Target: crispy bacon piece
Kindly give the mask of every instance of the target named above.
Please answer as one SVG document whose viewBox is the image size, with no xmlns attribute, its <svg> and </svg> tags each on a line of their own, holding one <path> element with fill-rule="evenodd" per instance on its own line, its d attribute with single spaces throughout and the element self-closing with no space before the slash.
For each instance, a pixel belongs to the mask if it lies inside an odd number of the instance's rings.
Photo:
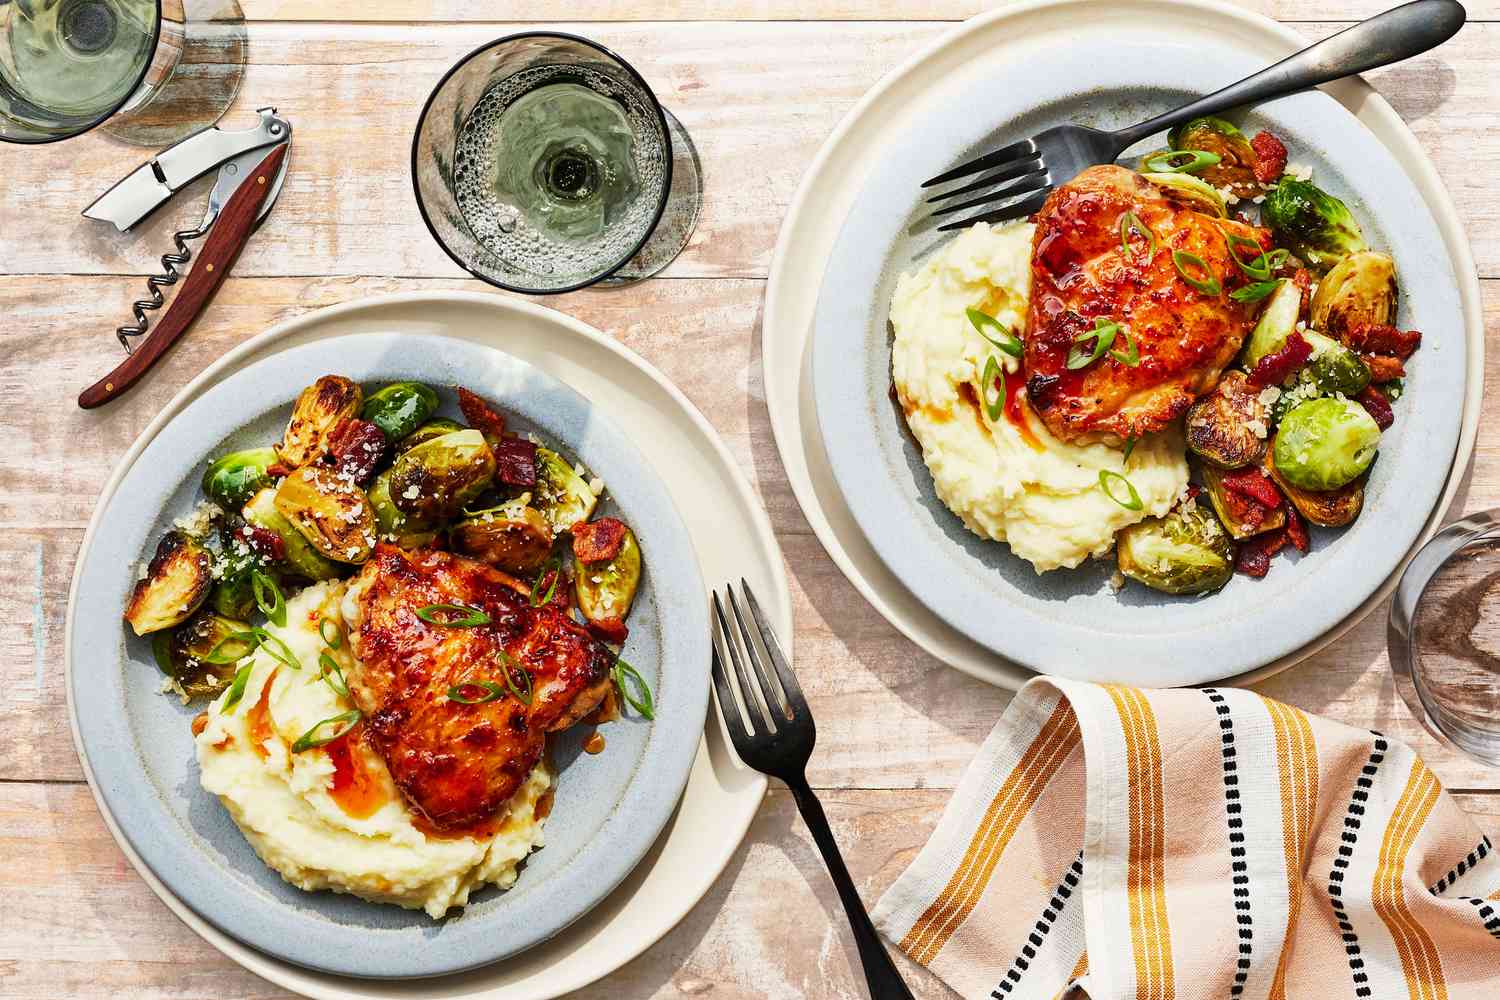
<svg viewBox="0 0 1500 1000">
<path fill-rule="evenodd" d="M 628 529 L 624 523 L 612 517 L 601 517 L 594 521 L 577 525 L 572 529 L 573 539 L 573 551 L 579 560 L 585 563 L 592 563 L 610 560 L 619 554 Z"/>
<path fill-rule="evenodd" d="M 1270 510 L 1274 510 L 1281 505 L 1282 498 L 1274 483 L 1255 465 L 1225 474 L 1222 479 L 1222 484 L 1226 490 L 1239 494 Z"/>
<path fill-rule="evenodd" d="M 1263 184 L 1270 184 L 1279 178 L 1285 170 L 1288 157 L 1286 148 L 1278 137 L 1267 131 L 1261 131 L 1250 140 L 1251 149 L 1256 153 L 1256 162 L 1254 166 L 1255 179 Z"/>
<path fill-rule="evenodd" d="M 1286 378 L 1298 370 L 1311 356 L 1311 347 L 1301 335 L 1294 331 L 1280 349 L 1261 358 L 1249 376 L 1250 384 L 1263 387 L 1281 384 Z"/>
<path fill-rule="evenodd" d="M 623 644 L 628 636 L 628 629 L 622 619 L 617 616 L 610 616 L 589 621 L 588 627 L 591 633 L 604 641 L 616 644 Z"/>
<path fill-rule="evenodd" d="M 1394 422 L 1394 412 L 1389 402 L 1380 391 L 1372 385 L 1367 387 L 1357 396 L 1358 401 L 1375 421 L 1382 431 L 1390 427 Z"/>
<path fill-rule="evenodd" d="M 361 485 L 367 483 L 373 476 L 388 447 L 388 443 L 383 431 L 374 423 L 352 417 L 340 423 L 329 438 L 330 456 L 335 470 L 342 476 L 346 476 Z"/>
<path fill-rule="evenodd" d="M 1393 356 L 1376 354 L 1361 354 L 1360 356 L 1371 373 L 1371 383 L 1378 385 L 1386 384 L 1401 378 L 1405 375 L 1404 365 L 1401 359 Z"/>
<path fill-rule="evenodd" d="M 280 562 L 286 559 L 285 543 L 281 535 L 272 529 L 246 524 L 241 530 L 241 535 L 250 549 L 270 562 Z"/>
<path fill-rule="evenodd" d="M 504 484 L 517 487 L 534 487 L 537 482 L 536 462 L 537 444 L 522 438 L 510 437 L 495 442 L 493 448 L 496 460 L 496 477 Z"/>
<path fill-rule="evenodd" d="M 1359 353 L 1393 356 L 1401 360 L 1407 359 L 1420 346 L 1422 334 L 1416 330 L 1402 331 L 1392 326 L 1383 324 L 1365 324 L 1343 332 L 1342 338 L 1346 346 Z"/>
<path fill-rule="evenodd" d="M 480 396 L 465 388 L 460 387 L 457 391 L 461 412 L 470 426 L 496 438 L 504 436 L 506 424 L 504 417 L 494 409 Z"/>
<path fill-rule="evenodd" d="M 1308 552 L 1310 548 L 1310 539 L 1306 524 L 1294 505 L 1286 504 L 1286 511 L 1287 519 L 1285 529 L 1288 540 L 1292 546 L 1302 553 Z"/>
<path fill-rule="evenodd" d="M 1288 543 L 1287 532 L 1285 528 L 1257 535 L 1241 543 L 1236 554 L 1235 567 L 1236 571 L 1255 578 L 1263 578 L 1269 570 L 1271 558 Z"/>
</svg>

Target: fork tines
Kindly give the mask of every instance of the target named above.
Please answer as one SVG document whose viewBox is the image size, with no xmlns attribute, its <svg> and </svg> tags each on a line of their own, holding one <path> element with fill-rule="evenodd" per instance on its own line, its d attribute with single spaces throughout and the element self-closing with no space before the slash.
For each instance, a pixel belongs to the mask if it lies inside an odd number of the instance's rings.
<svg viewBox="0 0 1500 1000">
<path fill-rule="evenodd" d="M 812 720 L 803 694 L 775 635 L 747 583 L 742 578 L 741 587 L 749 615 L 744 613 L 732 586 L 725 586 L 723 602 L 717 590 L 712 595 L 715 624 L 712 658 L 712 675 L 724 721 L 743 759 L 749 746 L 761 739 L 792 728 L 811 725 Z M 754 634 L 747 625 L 747 617 L 755 624 Z M 746 763 L 757 766 L 757 761 L 746 759 Z M 726 615 L 724 604 L 728 603 L 730 615 Z M 736 628 L 730 625 L 731 614 Z"/>
<path fill-rule="evenodd" d="M 927 188 L 979 174 L 985 174 L 976 180 L 932 196 L 928 200 L 929 204 L 939 204 L 966 195 L 973 197 L 935 209 L 932 214 L 939 217 L 983 207 L 984 211 L 938 227 L 939 232 L 962 229 L 979 222 L 998 222 L 1030 215 L 1040 207 L 1052 185 L 1051 177 L 1038 144 L 1033 139 L 1026 139 L 979 157 L 924 182 L 922 187 Z"/>
</svg>

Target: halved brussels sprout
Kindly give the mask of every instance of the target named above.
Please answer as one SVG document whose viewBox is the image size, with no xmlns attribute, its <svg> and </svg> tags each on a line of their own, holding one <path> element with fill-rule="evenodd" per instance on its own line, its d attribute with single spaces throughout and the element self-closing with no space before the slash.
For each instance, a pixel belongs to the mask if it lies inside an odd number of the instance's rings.
<svg viewBox="0 0 1500 1000">
<path fill-rule="evenodd" d="M 593 621 L 612 618 L 623 619 L 627 616 L 637 591 L 641 575 L 641 554 L 635 535 L 627 528 L 619 552 L 611 559 L 602 563 L 584 563 L 575 557 L 574 562 L 575 592 L 579 609 L 588 620 Z"/>
<path fill-rule="evenodd" d="M 1301 290 L 1289 279 L 1281 279 L 1264 307 L 1256 324 L 1246 341 L 1242 354 L 1242 362 L 1247 370 L 1253 371 L 1257 363 L 1264 357 L 1281 349 L 1296 328 L 1301 306 Z"/>
<path fill-rule="evenodd" d="M 213 609 L 217 614 L 231 618 L 245 618 L 250 616 L 256 608 L 256 604 L 251 579 L 253 567 L 247 566 L 241 569 L 225 573 L 214 584 L 209 602 Z"/>
<path fill-rule="evenodd" d="M 1366 471 L 1374 460 L 1380 439 L 1380 428 L 1362 406 L 1352 400 L 1325 397 L 1301 403 L 1288 412 L 1281 422 L 1272 451 L 1275 466 L 1280 476 L 1297 488 L 1314 492 L 1334 490 L 1356 479 Z"/>
<path fill-rule="evenodd" d="M 1208 461 L 1224 469 L 1237 469 L 1260 461 L 1266 450 L 1267 420 L 1266 406 L 1260 401 L 1260 388 L 1249 384 L 1248 377 L 1238 369 L 1224 372 L 1215 391 L 1196 402 L 1187 412 L 1185 425 L 1188 448 Z"/>
<path fill-rule="evenodd" d="M 418 382 L 404 381 L 388 384 L 365 398 L 360 418 L 378 425 L 389 441 L 398 441 L 408 436 L 430 417 L 438 405 L 438 397 L 432 389 Z"/>
<path fill-rule="evenodd" d="M 1259 521 L 1255 517 L 1266 509 L 1238 493 L 1227 489 L 1223 482 L 1226 472 L 1205 463 L 1201 469 L 1201 478 L 1210 502 L 1222 525 L 1235 540 L 1242 540 L 1264 532 L 1284 527 L 1287 517 L 1283 508 L 1278 507 Z"/>
<path fill-rule="evenodd" d="M 436 539 L 436 532 L 422 520 L 406 514 L 398 509 L 391 500 L 389 489 L 392 470 L 387 469 L 377 477 L 367 494 L 381 537 L 391 539 L 400 547 L 410 549 L 426 546 Z"/>
<path fill-rule="evenodd" d="M 269 446 L 230 453 L 214 461 L 205 472 L 202 482 L 202 490 L 215 503 L 227 510 L 236 510 L 243 506 L 257 491 L 271 482 L 268 468 L 277 461 L 277 451 Z"/>
<path fill-rule="evenodd" d="M 162 538 L 147 569 L 147 575 L 136 583 L 123 616 L 137 636 L 141 636 L 176 626 L 189 618 L 208 595 L 212 581 L 210 554 L 202 545 L 181 531 L 171 530 Z"/>
<path fill-rule="evenodd" d="M 1200 175 L 1210 184 L 1219 189 L 1227 187 L 1239 198 L 1251 198 L 1261 193 L 1261 186 L 1255 181 L 1254 168 L 1258 158 L 1250 143 L 1237 127 L 1224 119 L 1211 116 L 1202 116 L 1172 129 L 1168 134 L 1168 145 L 1175 150 L 1197 150 L 1219 155 L 1220 162 L 1204 169 Z"/>
<path fill-rule="evenodd" d="M 1310 182 L 1284 176 L 1267 195 L 1262 207 L 1262 220 L 1278 237 L 1278 243 L 1286 246 L 1316 272 L 1326 271 L 1345 255 L 1366 250 L 1367 246 L 1359 225 L 1343 202 Z"/>
<path fill-rule="evenodd" d="M 467 429 L 446 434 L 423 442 L 400 455 L 392 467 L 388 489 L 392 502 L 399 511 L 435 524 L 456 514 L 468 503 L 481 495 L 493 480 L 496 466 L 494 454 L 479 430 Z"/>
<path fill-rule="evenodd" d="M 436 418 L 422 424 L 410 433 L 399 440 L 396 445 L 394 452 L 398 455 L 416 446 L 434 438 L 466 429 L 463 425 L 445 418 Z"/>
<path fill-rule="evenodd" d="M 336 578 L 342 571 L 338 564 L 323 557 L 277 509 L 275 499 L 277 492 L 275 488 L 267 487 L 259 491 L 244 508 L 243 515 L 246 521 L 254 525 L 274 531 L 281 537 L 285 551 L 287 568 L 298 575 L 314 581 Z"/>
<path fill-rule="evenodd" d="M 568 531 L 577 523 L 587 520 L 595 508 L 598 498 L 579 472 L 558 454 L 544 447 L 538 447 L 536 455 L 537 478 L 536 501 L 543 515 L 556 534 Z"/>
<path fill-rule="evenodd" d="M 1210 511 L 1194 500 L 1162 517 L 1153 517 L 1121 529 L 1117 539 L 1117 561 L 1122 574 L 1158 591 L 1176 595 L 1209 593 L 1222 587 L 1233 576 L 1234 548 L 1229 535 Z"/>
<path fill-rule="evenodd" d="M 276 491 L 274 501 L 276 510 L 325 558 L 337 562 L 359 564 L 369 559 L 376 540 L 375 518 L 365 493 L 359 487 L 340 477 L 333 470 L 319 466 L 305 466 L 283 479 Z"/>
<path fill-rule="evenodd" d="M 1335 338 L 1342 339 L 1345 332 L 1367 325 L 1389 325 L 1395 322 L 1398 291 L 1394 260 L 1387 254 L 1375 251 L 1362 251 L 1348 254 L 1336 264 L 1320 280 L 1310 306 L 1310 326 Z"/>
<path fill-rule="evenodd" d="M 282 440 L 276 449 L 279 462 L 289 469 L 295 469 L 321 458 L 329 449 L 329 438 L 343 420 L 357 417 L 360 411 L 363 395 L 359 384 L 341 376 L 327 374 L 302 391 L 295 403 L 292 414 Z"/>
<path fill-rule="evenodd" d="M 196 697 L 216 695 L 230 684 L 237 669 L 237 661 L 254 652 L 256 643 L 233 637 L 249 632 L 251 626 L 243 621 L 211 613 L 203 613 L 172 631 L 157 633 L 153 641 L 153 654 L 160 669 L 175 680 L 186 695 Z M 206 661 L 212 655 L 214 662 Z"/>
<path fill-rule="evenodd" d="M 541 567 L 551 553 L 554 535 L 541 513 L 523 502 L 513 501 L 502 506 L 459 522 L 453 526 L 451 537 L 456 549 L 507 572 L 528 577 Z"/>
<path fill-rule="evenodd" d="M 1302 489 L 1288 482 L 1276 467 L 1274 460 L 1268 455 L 1262 466 L 1276 483 L 1288 500 L 1308 522 L 1325 527 L 1340 527 L 1353 522 L 1360 513 L 1364 496 L 1365 477 L 1361 476 L 1335 490 L 1314 492 Z"/>
<path fill-rule="evenodd" d="M 1183 173 L 1160 173 L 1150 172 L 1139 175 L 1161 188 L 1164 195 L 1171 201 L 1199 212 L 1221 218 L 1227 218 L 1227 212 L 1223 196 L 1214 186 L 1194 175 Z"/>
<path fill-rule="evenodd" d="M 1370 369 L 1359 356 L 1339 342 L 1312 330 L 1305 330 L 1302 335 L 1312 348 L 1313 353 L 1307 364 L 1307 370 L 1320 391 L 1325 394 L 1342 393 L 1347 396 L 1357 396 L 1370 382 Z"/>
</svg>

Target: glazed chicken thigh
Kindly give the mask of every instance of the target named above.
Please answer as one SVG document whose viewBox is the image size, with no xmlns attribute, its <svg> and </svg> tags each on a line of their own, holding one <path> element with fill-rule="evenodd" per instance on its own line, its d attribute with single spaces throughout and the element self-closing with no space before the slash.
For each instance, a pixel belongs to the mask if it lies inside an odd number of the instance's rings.
<svg viewBox="0 0 1500 1000">
<path fill-rule="evenodd" d="M 1194 211 L 1170 201 L 1158 186 L 1122 166 L 1095 166 L 1052 192 L 1036 216 L 1032 260 L 1032 286 L 1024 357 L 1028 402 L 1054 434 L 1061 439 L 1118 441 L 1163 429 L 1216 384 L 1221 371 L 1235 357 L 1248 330 L 1253 308 L 1231 300 L 1229 293 L 1249 281 L 1230 255 L 1227 233 L 1269 248 L 1270 235 L 1256 227 Z M 1084 368 L 1069 370 L 1067 360 L 1076 343 L 1091 348 L 1087 334 L 1100 318 L 1123 326 L 1111 349 L 1126 353 L 1126 330 L 1139 350 L 1139 364 L 1131 366 L 1106 354 Z M 1193 280 L 1211 279 L 1221 287 L 1217 295 L 1195 287 L 1184 278 L 1180 263 Z M 1150 233 L 1134 228 L 1121 238 L 1128 212 Z M 1180 255 L 1174 264 L 1174 251 L 1193 255 L 1202 260 L 1204 269 Z M 1257 251 L 1242 245 L 1240 259 L 1253 260 Z"/>
</svg>

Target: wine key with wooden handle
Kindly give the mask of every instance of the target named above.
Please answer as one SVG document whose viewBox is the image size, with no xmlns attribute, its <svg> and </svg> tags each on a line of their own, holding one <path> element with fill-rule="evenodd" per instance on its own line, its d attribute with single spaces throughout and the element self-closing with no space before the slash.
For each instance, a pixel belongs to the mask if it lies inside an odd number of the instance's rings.
<svg viewBox="0 0 1500 1000">
<path fill-rule="evenodd" d="M 220 168 L 203 222 L 195 229 L 174 233 L 176 252 L 162 256 L 163 272 L 148 279 L 149 299 L 134 302 L 135 325 L 122 327 L 116 332 L 129 357 L 79 396 L 79 406 L 90 409 L 111 401 L 135 384 L 190 326 L 219 287 L 252 233 L 268 214 L 281 189 L 287 167 L 291 129 L 289 121 L 276 115 L 275 108 L 264 108 L 259 127 L 241 133 L 209 128 L 175 145 L 121 180 L 85 211 L 84 216 L 115 224 L 122 231 L 128 230 L 173 196 L 176 190 L 216 166 Z M 145 310 L 160 308 L 166 300 L 160 289 L 175 284 L 182 276 L 178 269 L 193 257 L 186 241 L 209 235 L 175 299 L 153 330 Z"/>
</svg>

